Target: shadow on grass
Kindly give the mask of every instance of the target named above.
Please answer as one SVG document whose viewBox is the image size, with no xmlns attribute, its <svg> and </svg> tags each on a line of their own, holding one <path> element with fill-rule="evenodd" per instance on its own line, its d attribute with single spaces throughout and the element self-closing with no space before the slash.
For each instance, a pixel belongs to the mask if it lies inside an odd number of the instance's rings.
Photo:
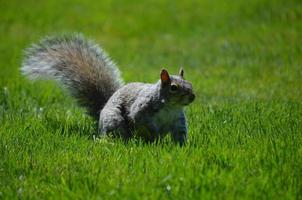
<svg viewBox="0 0 302 200">
<path fill-rule="evenodd" d="M 91 138 L 92 139 L 94 135 L 98 134 L 97 133 L 97 123 L 87 117 L 84 117 L 79 120 L 76 119 L 76 117 L 70 117 L 63 115 L 58 115 L 46 114 L 43 118 L 43 122 L 49 130 L 55 130 L 65 136 L 70 136 L 75 135 L 83 137 Z"/>
<path fill-rule="evenodd" d="M 104 142 L 117 143 L 127 146 L 136 147 L 140 146 L 141 147 L 159 147 L 163 148 L 179 146 L 172 141 L 169 135 L 162 139 L 152 140 L 154 141 L 145 140 L 137 134 L 133 133 L 132 137 L 128 139 L 123 139 L 120 135 L 109 134 L 105 136 L 100 136 L 98 132 L 98 122 L 88 116 L 82 117 L 75 116 L 71 117 L 66 114 L 62 114 L 48 113 L 43 116 L 42 121 L 46 128 L 67 137 L 74 136 L 84 137 L 90 140 L 95 141 L 99 141 L 100 143 Z"/>
</svg>

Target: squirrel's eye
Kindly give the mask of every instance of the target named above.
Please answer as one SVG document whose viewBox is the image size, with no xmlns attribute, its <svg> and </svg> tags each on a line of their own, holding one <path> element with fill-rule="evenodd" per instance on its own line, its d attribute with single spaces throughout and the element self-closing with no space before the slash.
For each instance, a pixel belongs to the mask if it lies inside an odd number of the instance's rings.
<svg viewBox="0 0 302 200">
<path fill-rule="evenodd" d="M 171 84 L 171 91 L 177 91 L 178 90 L 178 86 L 173 84 L 172 86 Z"/>
</svg>

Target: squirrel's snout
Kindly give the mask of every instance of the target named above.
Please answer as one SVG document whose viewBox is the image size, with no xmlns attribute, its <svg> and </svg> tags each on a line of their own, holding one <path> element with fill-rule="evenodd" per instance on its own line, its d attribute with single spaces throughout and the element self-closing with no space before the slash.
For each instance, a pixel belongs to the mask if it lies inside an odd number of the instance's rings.
<svg viewBox="0 0 302 200">
<path fill-rule="evenodd" d="M 192 103 L 193 102 L 195 98 L 195 94 L 192 93 L 189 97 L 189 99 Z"/>
</svg>

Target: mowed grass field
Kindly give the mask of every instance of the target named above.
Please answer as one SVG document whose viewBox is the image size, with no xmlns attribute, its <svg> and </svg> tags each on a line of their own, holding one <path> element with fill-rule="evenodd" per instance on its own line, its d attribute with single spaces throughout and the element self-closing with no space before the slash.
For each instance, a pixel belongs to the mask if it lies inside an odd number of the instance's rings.
<svg viewBox="0 0 302 200">
<path fill-rule="evenodd" d="M 302 199 L 302 4 L 299 0 L 197 1 L 110 1 L 84 0 L 67 1 L 1 0 L 0 8 L 0 199 L 188 199 Z M 180 66 L 184 66 L 186 79 L 192 81 L 197 97 L 194 103 L 186 108 L 189 125 L 188 144 L 183 148 L 173 145 L 169 138 L 159 144 L 146 144 L 134 139 L 126 144 L 117 139 L 94 139 L 96 123 L 85 115 L 85 111 L 77 106 L 71 97 L 55 83 L 50 81 L 30 82 L 19 73 L 23 49 L 44 36 L 60 32 L 81 32 L 101 45 L 119 65 L 126 82 L 138 81 L 153 82 L 158 81 L 160 69 L 164 67 L 176 74 Z"/>
</svg>

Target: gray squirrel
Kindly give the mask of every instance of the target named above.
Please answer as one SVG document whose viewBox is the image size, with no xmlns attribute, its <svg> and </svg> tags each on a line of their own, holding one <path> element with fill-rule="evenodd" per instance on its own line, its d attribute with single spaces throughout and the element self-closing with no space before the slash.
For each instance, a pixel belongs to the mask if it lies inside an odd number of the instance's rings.
<svg viewBox="0 0 302 200">
<path fill-rule="evenodd" d="M 161 70 L 159 81 L 153 84 L 136 82 L 125 84 L 121 78 L 119 70 L 116 65 L 100 47 L 92 41 L 86 39 L 80 34 L 64 34 L 46 38 L 26 49 L 25 54 L 21 69 L 22 73 L 32 79 L 49 78 L 55 80 L 68 90 L 81 106 L 85 107 L 90 115 L 99 121 L 99 134 L 103 136 L 109 133 L 114 135 L 118 135 L 127 140 L 135 135 L 137 135 L 147 141 L 154 141 L 164 137 L 167 133 L 171 133 L 172 140 L 182 146 L 187 140 L 187 124 L 184 112 L 183 107 L 193 102 L 195 96 L 192 89 L 192 84 L 184 79 L 184 70 L 180 69 L 179 75 L 169 75 L 168 71 L 164 69 Z"/>
</svg>

